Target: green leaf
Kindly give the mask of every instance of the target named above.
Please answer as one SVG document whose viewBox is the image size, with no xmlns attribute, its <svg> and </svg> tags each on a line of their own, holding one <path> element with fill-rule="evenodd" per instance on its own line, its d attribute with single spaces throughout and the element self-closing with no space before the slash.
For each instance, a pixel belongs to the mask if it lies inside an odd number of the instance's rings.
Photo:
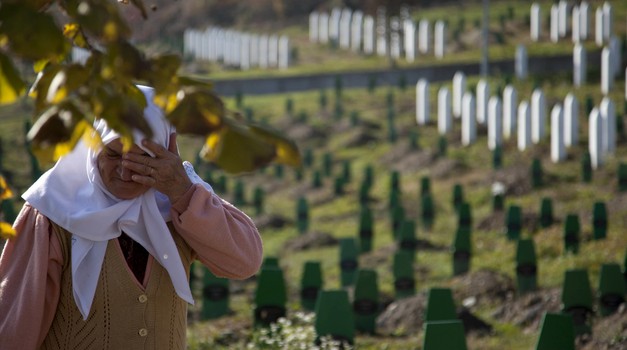
<svg viewBox="0 0 627 350">
<path fill-rule="evenodd" d="M 10 59 L 1 52 L 0 53 L 0 105 L 9 104 L 15 102 L 25 91 L 25 85 Z"/>
<path fill-rule="evenodd" d="M 5 36 L 8 40 L 9 48 L 12 53 L 22 58 L 34 61 L 42 59 L 53 59 L 57 60 L 66 55 L 70 48 L 70 44 L 66 40 L 51 15 L 37 11 L 26 4 L 3 4 L 0 8 L 0 36 Z"/>
<path fill-rule="evenodd" d="M 275 148 L 269 143 L 264 140 L 253 133 L 248 129 L 234 123 L 230 123 L 223 126 L 219 132 L 214 132 L 207 137 L 205 144 L 200 154 L 203 159 L 213 162 L 225 171 L 234 174 L 249 172 L 253 171 L 271 162 L 276 156 Z"/>
<path fill-rule="evenodd" d="M 295 167 L 301 166 L 301 157 L 297 146 L 294 141 L 287 138 L 277 131 L 267 126 L 255 123 L 249 123 L 248 125 L 252 133 L 271 144 L 276 148 L 276 157 L 274 161 Z"/>
<path fill-rule="evenodd" d="M 117 7 L 113 1 L 107 0 L 67 0 L 65 3 L 65 8 L 70 16 L 74 18 L 79 26 L 94 36 L 99 40 L 109 43 L 115 42 L 122 39 L 127 39 L 131 36 L 131 31 L 127 24 L 120 14 Z"/>
<path fill-rule="evenodd" d="M 182 96 L 176 106 L 171 112 L 167 114 L 167 119 L 175 126 L 178 132 L 185 134 L 204 136 L 216 131 L 222 127 L 225 112 L 224 105 L 221 99 L 211 92 L 205 89 L 191 88 L 181 91 L 176 95 Z M 167 106 L 165 109 L 167 113 Z"/>
<path fill-rule="evenodd" d="M 52 80 L 56 75 L 62 68 L 62 66 L 57 64 L 49 64 L 40 72 L 39 72 L 29 92 L 29 96 L 35 100 L 35 111 L 40 112 L 49 107 L 49 103 L 47 101 L 48 89 Z"/>
</svg>

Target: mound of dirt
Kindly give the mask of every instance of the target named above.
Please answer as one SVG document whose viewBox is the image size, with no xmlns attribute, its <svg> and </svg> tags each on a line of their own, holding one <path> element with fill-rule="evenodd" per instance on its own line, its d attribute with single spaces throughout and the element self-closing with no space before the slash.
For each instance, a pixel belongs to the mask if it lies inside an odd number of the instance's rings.
<svg viewBox="0 0 627 350">
<path fill-rule="evenodd" d="M 366 146 L 377 141 L 378 139 L 375 133 L 362 127 L 356 128 L 347 131 L 348 135 L 342 146 L 345 148 L 357 148 Z"/>
<path fill-rule="evenodd" d="M 481 231 L 496 231 L 505 234 L 506 228 L 506 211 L 497 211 L 492 213 L 480 221 L 477 225 L 477 229 Z M 522 229 L 530 232 L 534 232 L 539 226 L 539 218 L 538 214 L 534 213 L 522 213 Z"/>
<path fill-rule="evenodd" d="M 426 309 L 427 301 L 427 296 L 426 292 L 422 292 L 414 296 L 397 300 L 388 305 L 386 309 L 377 317 L 376 324 L 378 332 L 384 335 L 396 335 L 416 333 L 420 331 L 423 323 L 423 317 Z"/>
<path fill-rule="evenodd" d="M 554 288 L 550 289 L 543 289 L 536 291 L 517 297 L 512 296 L 506 300 L 496 309 L 492 315 L 495 319 L 514 324 L 528 330 L 535 332 L 539 329 L 539 325 L 545 312 L 559 312 L 561 308 L 561 288 Z"/>
<path fill-rule="evenodd" d="M 445 158 L 436 162 L 431 171 L 431 175 L 433 178 L 444 179 L 457 175 L 461 173 L 466 169 L 466 165 L 456 160 Z"/>
<path fill-rule="evenodd" d="M 312 126 L 307 124 L 302 124 L 298 123 L 293 125 L 286 129 L 287 137 L 296 141 L 321 142 L 326 139 L 326 133 L 318 128 Z"/>
<path fill-rule="evenodd" d="M 313 248 L 317 248 L 338 245 L 338 240 L 334 237 L 328 233 L 316 232 L 309 232 L 305 234 L 297 236 L 297 237 L 287 240 L 284 246 L 284 251 L 303 251 L 308 250 Z"/>
<path fill-rule="evenodd" d="M 271 228 L 281 228 L 289 224 L 292 224 L 292 221 L 280 215 L 274 214 L 262 214 L 254 219 L 255 224 L 258 229 Z"/>
<path fill-rule="evenodd" d="M 508 276 L 493 270 L 484 269 L 468 274 L 453 278 L 452 283 L 452 287 L 455 296 L 455 300 L 464 300 L 471 298 L 478 303 L 487 302 L 502 301 L 512 297 L 515 291 L 515 286 L 513 280 Z"/>
<path fill-rule="evenodd" d="M 607 317 L 595 320 L 593 327 L 592 337 L 586 344 L 580 344 L 582 350 L 592 350 L 603 349 L 612 350 L 627 349 L 627 305 L 623 303 L 617 312 Z"/>
</svg>

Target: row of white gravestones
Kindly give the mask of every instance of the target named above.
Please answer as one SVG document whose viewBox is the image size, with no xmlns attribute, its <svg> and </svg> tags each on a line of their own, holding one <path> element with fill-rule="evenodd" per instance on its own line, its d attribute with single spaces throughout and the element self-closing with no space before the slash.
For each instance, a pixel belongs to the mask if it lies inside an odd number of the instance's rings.
<svg viewBox="0 0 627 350">
<path fill-rule="evenodd" d="M 403 57 L 412 63 L 419 53 L 426 54 L 432 51 L 437 58 L 442 58 L 446 52 L 447 46 L 447 27 L 445 21 L 435 21 L 432 29 L 430 21 L 425 19 L 421 20 L 418 26 L 410 18 L 396 17 L 387 18 L 384 11 L 378 11 L 376 19 L 369 15 L 365 15 L 360 11 L 351 12 L 347 9 L 342 10 L 335 8 L 330 15 L 322 12 L 311 12 L 309 18 L 309 42 L 326 44 L 330 42 L 336 42 L 340 48 L 363 52 L 369 55 L 375 53 L 380 56 L 390 56 L 397 59 Z"/>
<path fill-rule="evenodd" d="M 290 65 L 290 41 L 288 37 L 283 35 L 258 35 L 222 29 L 223 28 L 210 27 L 203 31 L 187 29 L 184 34 L 184 55 L 191 55 L 195 59 L 216 62 L 222 62 L 226 65 L 246 70 L 253 67 L 287 69 Z"/>
<path fill-rule="evenodd" d="M 550 9 L 549 26 L 549 37 L 552 42 L 558 42 L 561 38 L 565 38 L 570 31 L 572 40 L 575 44 L 591 38 L 591 7 L 587 1 L 581 1 L 578 5 L 574 5 L 571 10 L 567 1 L 562 0 L 557 4 L 553 4 Z M 595 41 L 599 47 L 609 43 L 612 37 L 613 15 L 613 9 L 611 4 L 607 1 L 602 5 L 597 7 L 595 13 Z M 538 42 L 541 38 L 542 32 L 542 16 L 540 4 L 534 2 L 531 6 L 530 11 L 530 34 L 532 41 Z"/>
<path fill-rule="evenodd" d="M 615 106 L 612 100 L 605 96 L 599 107 L 595 107 L 590 113 L 589 120 L 589 151 L 593 168 L 596 169 L 602 166 L 606 158 L 614 154 L 616 146 L 616 115 Z"/>
</svg>

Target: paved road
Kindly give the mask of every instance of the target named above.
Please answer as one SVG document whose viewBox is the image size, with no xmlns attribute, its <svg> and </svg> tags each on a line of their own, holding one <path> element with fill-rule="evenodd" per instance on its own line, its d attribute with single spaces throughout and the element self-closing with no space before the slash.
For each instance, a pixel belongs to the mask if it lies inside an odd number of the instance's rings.
<svg viewBox="0 0 627 350">
<path fill-rule="evenodd" d="M 478 75 L 480 71 L 480 63 L 460 63 L 456 64 L 398 69 L 389 69 L 354 71 L 343 73 L 326 73 L 284 77 L 270 77 L 243 79 L 215 80 L 213 85 L 220 96 L 233 96 L 240 92 L 246 95 L 253 95 L 283 93 L 334 88 L 337 76 L 342 78 L 342 86 L 346 88 L 367 87 L 371 78 L 375 78 L 378 86 L 398 85 L 399 79 L 404 76 L 408 85 L 413 85 L 421 78 L 425 78 L 431 82 L 451 80 L 457 71 L 462 71 L 468 76 Z M 529 74 L 537 74 L 563 72 L 572 73 L 573 65 L 572 55 L 562 55 L 547 57 L 530 57 L 528 64 Z M 503 60 L 490 62 L 490 74 L 507 74 L 514 75 L 514 60 Z M 590 52 L 587 58 L 588 67 L 600 67 L 600 52 Z"/>
</svg>

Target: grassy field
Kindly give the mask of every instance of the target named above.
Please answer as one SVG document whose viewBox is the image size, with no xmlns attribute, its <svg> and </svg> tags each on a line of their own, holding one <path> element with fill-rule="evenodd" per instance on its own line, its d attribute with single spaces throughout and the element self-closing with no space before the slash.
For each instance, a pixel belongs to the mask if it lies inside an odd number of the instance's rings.
<svg viewBox="0 0 627 350">
<path fill-rule="evenodd" d="M 585 100 L 590 96 L 597 106 L 602 98 L 596 74 L 591 73 L 588 86 L 573 90 L 569 76 L 538 76 L 512 83 L 518 90 L 518 101 L 528 100 L 535 83 L 547 94 L 548 110 L 572 91 L 578 97 L 580 112 L 580 143 L 568 150 L 568 160 L 557 164 L 550 162 L 548 138 L 524 152 L 517 151 L 515 138 L 504 142 L 503 168 L 494 170 L 484 128 L 473 146 L 461 147 L 460 122 L 456 120 L 446 156 L 437 156 L 436 99 L 438 88 L 446 84 L 431 84 L 431 123 L 420 128 L 415 121 L 415 93 L 414 88 L 378 87 L 372 92 L 362 89 L 345 89 L 339 98 L 344 111 L 338 118 L 332 114 L 337 94 L 330 90 L 324 92 L 329 102 L 325 109 L 320 106 L 320 91 L 268 96 L 243 96 L 243 108 L 252 108 L 255 119 L 265 121 L 293 138 L 303 152 L 311 148 L 315 159 L 313 167 L 303 169 L 303 180 L 297 181 L 294 169 L 285 168 L 283 179 L 274 175 L 274 165 L 256 173 L 237 176 L 227 175 L 227 190 L 220 195 L 232 201 L 235 181 L 245 183 L 247 204 L 241 206 L 259 224 L 271 216 L 285 221 L 285 226 L 259 225 L 266 257 L 278 257 L 284 273 L 288 295 L 288 317 L 293 319 L 301 309 L 299 295 L 300 279 L 304 262 L 314 260 L 322 263 L 325 289 L 340 289 L 339 253 L 337 245 L 301 250 L 286 250 L 286 243 L 302 239 L 295 227 L 295 204 L 302 195 L 309 200 L 311 221 L 308 234 L 323 233 L 335 238 L 356 237 L 358 231 L 359 187 L 366 166 L 373 166 L 375 175 L 370 204 L 376 217 L 373 251 L 359 256 L 359 266 L 377 271 L 381 301 L 391 302 L 394 294 L 391 260 L 395 247 L 387 205 L 391 171 L 400 171 L 402 200 L 407 217 L 418 222 L 417 237 L 444 250 L 418 250 L 415 266 L 418 295 L 433 287 L 451 287 L 459 307 L 474 291 L 464 284 L 466 280 L 452 276 L 450 247 L 457 227 L 457 216 L 451 202 L 453 185 L 461 184 L 473 213 L 472 254 L 470 281 L 480 272 L 487 271 L 515 279 L 515 244 L 504 237 L 503 213 L 492 210 L 492 184 L 498 181 L 506 184 L 505 207 L 518 204 L 526 215 L 538 216 L 541 198 L 552 198 L 557 223 L 546 229 L 525 227 L 521 235 L 535 239 L 541 292 L 548 294 L 561 287 L 566 270 L 576 268 L 587 268 L 593 291 L 597 289 L 601 263 L 624 263 L 627 246 L 627 193 L 618 191 L 616 174 L 619 163 L 627 161 L 627 132 L 619 135 L 617 151 L 600 170 L 596 170 L 591 184 L 580 180 L 580 156 L 587 150 L 588 130 Z M 198 319 L 198 307 L 192 308 L 188 339 L 190 349 L 254 349 L 262 347 L 252 326 L 253 302 L 256 283 L 254 279 L 231 282 L 230 314 L 216 320 L 202 321 Z M 539 332 L 538 326 L 527 326 L 497 317 L 494 311 L 521 298 L 510 294 L 511 300 L 481 298 L 469 311 L 493 327 L 493 331 L 486 335 L 467 333 L 468 348 L 473 349 L 530 349 L 535 345 Z M 30 106 L 26 103 L 0 108 L 0 136 L 4 150 L 2 162 L 5 175 L 18 195 L 32 183 L 30 163 L 24 140 L 24 124 L 30 117 Z M 388 60 L 318 47 L 307 43 L 305 25 L 286 28 L 298 49 L 300 61 L 296 68 L 276 74 L 299 74 L 352 69 L 383 68 L 391 64 Z M 423 332 L 397 329 L 390 333 L 373 335 L 359 334 L 354 341 L 358 349 L 422 349 Z M 491 47 L 490 58 L 513 57 L 515 45 L 521 40 L 528 43 L 528 28 L 522 28 L 529 2 L 512 2 L 516 20 L 510 24 L 519 31 L 506 38 L 506 44 Z M 414 18 L 448 18 L 450 24 L 457 24 L 462 15 L 469 30 L 480 15 L 479 6 L 438 8 L 414 14 Z M 426 176 L 431 179 L 437 214 L 435 225 L 429 230 L 423 229 L 419 215 L 420 179 Z M 562 222 L 568 213 L 579 213 L 583 242 L 578 255 L 563 253 Z M 608 205 L 610 225 L 607 240 L 592 241 L 592 204 L 602 200 Z M 449 55 L 441 61 L 426 57 L 415 64 L 423 65 L 475 61 L 480 57 L 476 48 Z M 323 178 L 322 189 L 311 188 L 313 172 L 322 169 L 322 158 L 327 153 L 333 157 L 333 176 Z M 572 44 L 565 42 L 555 45 L 544 42 L 528 47 L 530 54 L 566 53 L 572 51 Z M 333 182 L 345 161 L 350 163 L 352 175 L 343 195 L 333 194 Z M 194 160 L 203 140 L 183 136 L 179 138 L 182 158 Z M 529 173 L 533 158 L 541 159 L 546 182 L 541 188 L 531 189 Z M 387 98 L 392 94 L 398 140 L 393 143 L 387 140 Z M 235 72 L 207 66 L 213 79 L 267 75 L 265 71 Z M 253 190 L 257 185 L 266 191 L 265 214 L 257 216 L 250 202 Z M 611 96 L 620 118 L 625 119 L 622 71 Z M 613 1 L 617 32 L 623 35 L 627 2 Z M 493 27 L 497 29 L 500 14 L 508 12 L 509 2 L 493 2 Z M 223 173 L 207 164 L 198 164 L 199 172 L 215 180 Z M 507 84 L 501 76 L 489 79 L 492 93 Z M 625 345 L 626 339 L 619 331 L 601 339 Z M 418 149 L 409 148 L 409 137 L 412 132 L 418 133 Z M 293 102 L 294 111 L 291 115 L 284 109 L 288 98 Z M 468 88 L 474 90 L 478 77 L 468 77 Z M 353 111 L 360 116 L 354 126 L 348 118 Z M 313 329 L 310 320 L 301 331 L 305 335 Z M 238 109 L 233 99 L 226 102 L 230 109 Z M 597 316 L 594 324 L 601 325 L 608 321 Z M 366 135 L 371 140 L 360 144 L 357 140 Z M 301 114 L 307 114 L 307 121 L 298 120 Z M 541 3 L 545 14 L 549 1 Z M 590 1 L 593 7 L 602 2 Z"/>
</svg>

